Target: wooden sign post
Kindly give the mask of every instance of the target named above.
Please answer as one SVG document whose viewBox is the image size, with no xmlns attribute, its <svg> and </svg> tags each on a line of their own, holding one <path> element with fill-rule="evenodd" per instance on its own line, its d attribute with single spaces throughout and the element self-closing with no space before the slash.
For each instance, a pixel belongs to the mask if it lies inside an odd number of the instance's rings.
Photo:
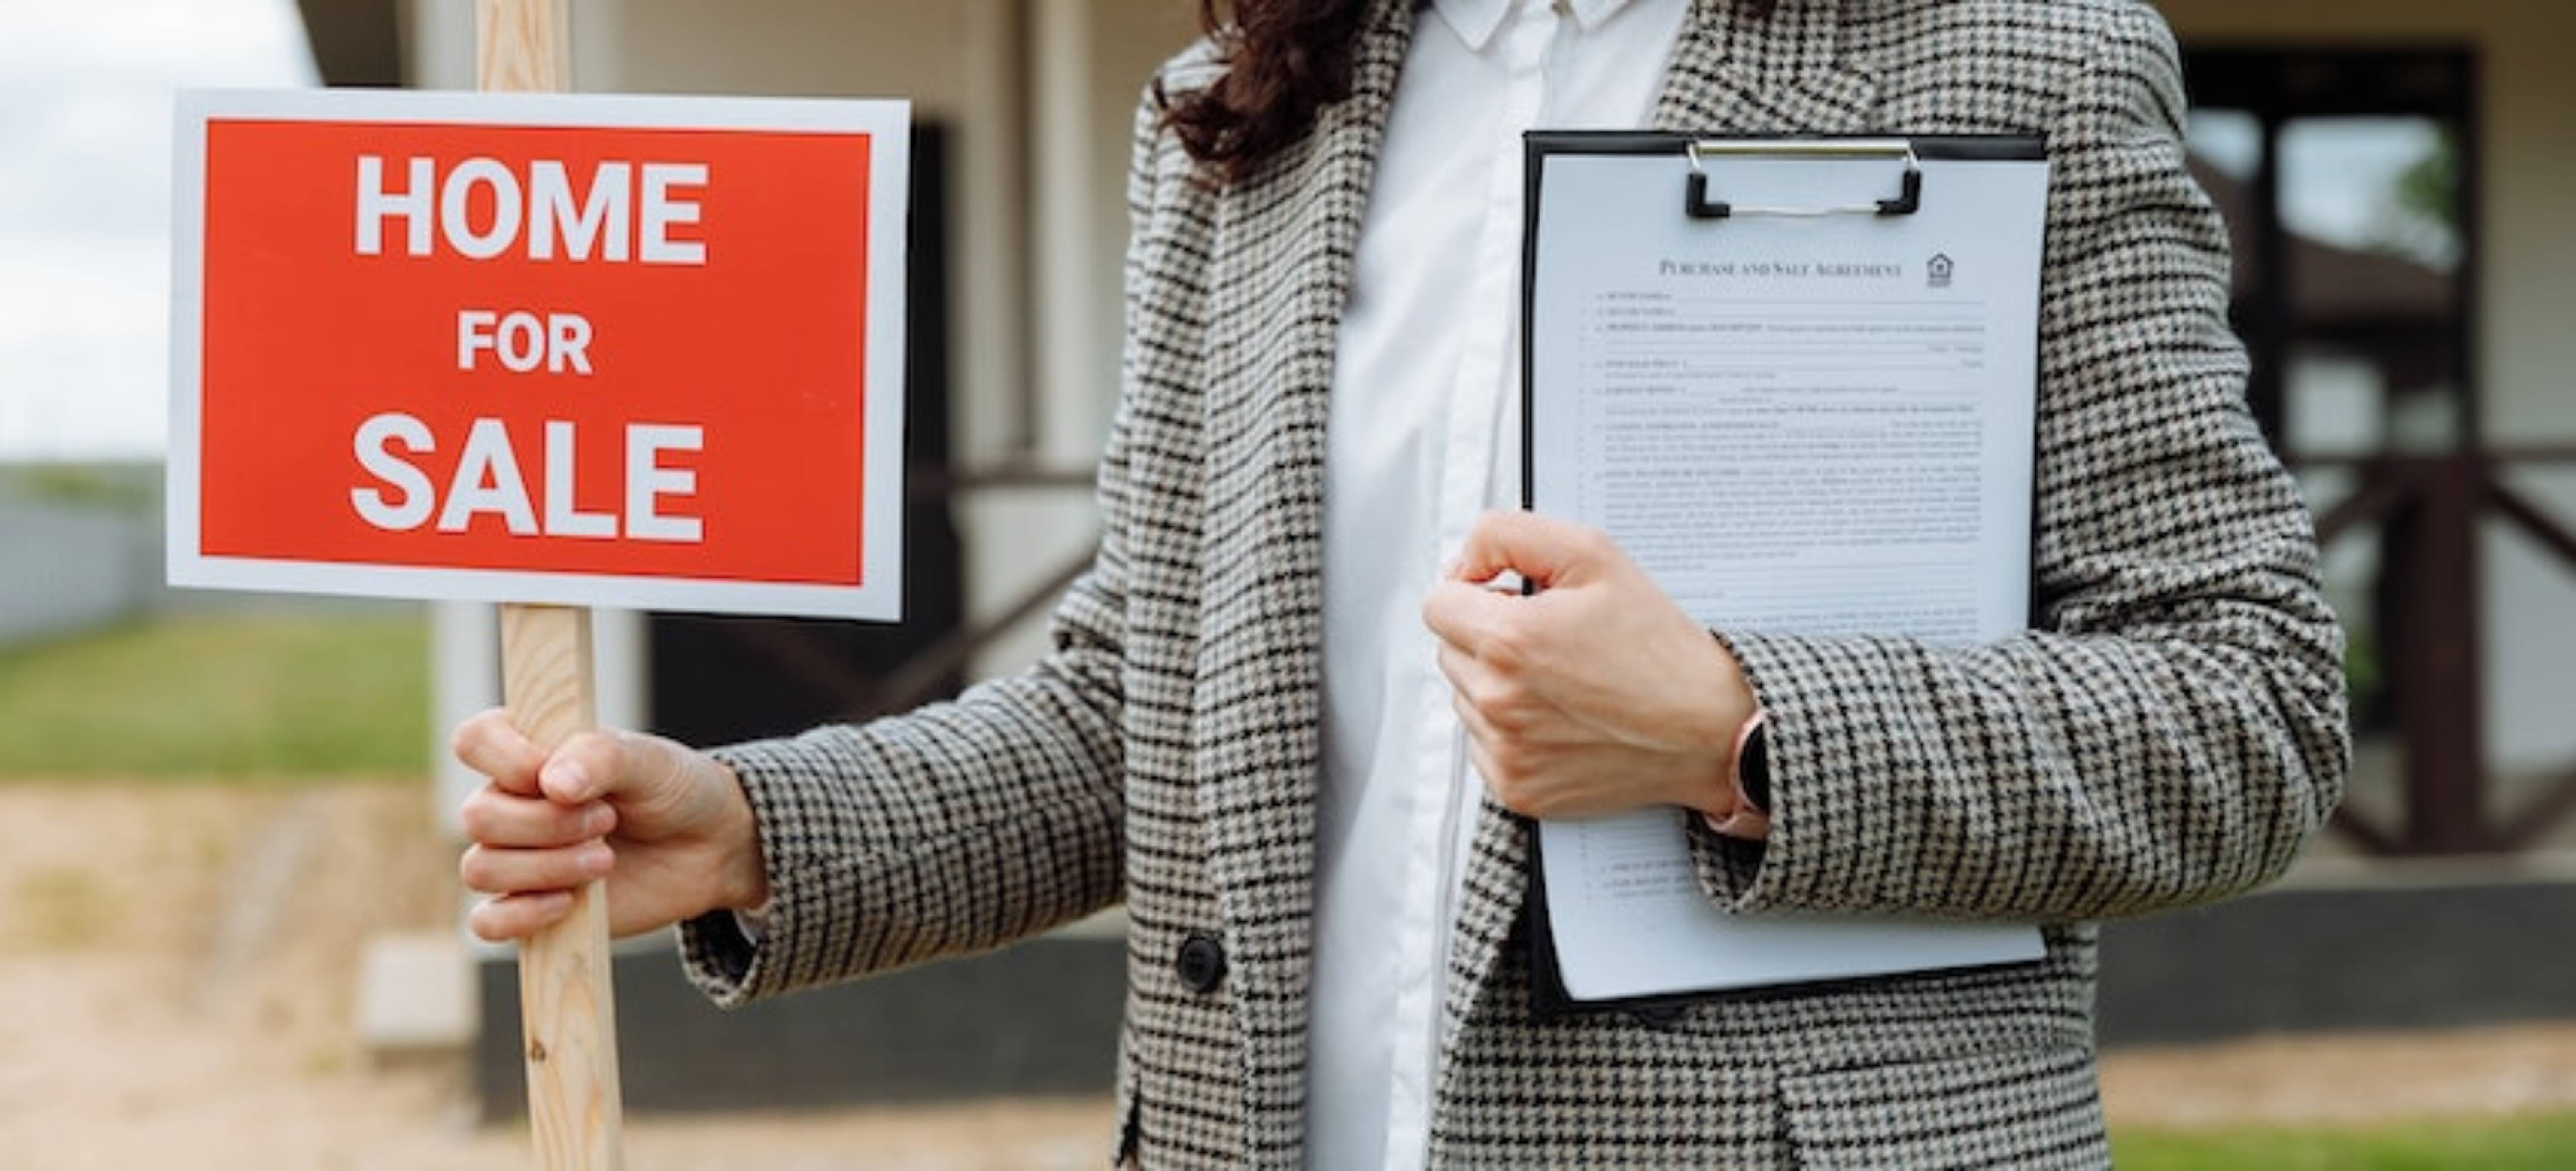
<svg viewBox="0 0 2576 1171">
<path fill-rule="evenodd" d="M 909 109 L 903 102 L 564 95 L 569 73 L 567 0 L 476 0 L 479 94 L 339 90 L 183 93 L 177 107 L 168 558 L 172 585 L 502 603 L 504 699 L 520 729 L 551 749 L 595 723 L 588 606 L 900 620 L 905 263 Z M 618 1168 L 621 1112 L 604 883 L 578 890 L 571 918 L 525 944 L 520 967 L 529 1107 L 540 1167 L 553 1171 Z"/>
<path fill-rule="evenodd" d="M 622 1122 L 606 879 L 576 890 L 571 914 L 523 943 L 519 966 L 528 1113 L 538 1166 L 543 1171 L 618 1171 L 623 1165 Z M 539 747 L 550 751 L 597 724 L 589 608 L 503 604 L 500 615 L 504 702 L 515 725 Z M 570 90 L 569 0 L 476 0 L 477 87 L 483 91 L 560 92 Z"/>
<path fill-rule="evenodd" d="M 529 1114 L 539 1167 L 549 1171 L 611 1171 L 622 1166 L 620 1130 L 622 1117 L 617 1058 L 606 880 L 598 880 L 575 892 L 572 914 L 523 943 L 520 958 L 521 1011 Z M 582 607 L 504 604 L 500 615 L 505 703 L 515 724 L 540 747 L 551 749 L 595 724 L 589 609 Z"/>
</svg>

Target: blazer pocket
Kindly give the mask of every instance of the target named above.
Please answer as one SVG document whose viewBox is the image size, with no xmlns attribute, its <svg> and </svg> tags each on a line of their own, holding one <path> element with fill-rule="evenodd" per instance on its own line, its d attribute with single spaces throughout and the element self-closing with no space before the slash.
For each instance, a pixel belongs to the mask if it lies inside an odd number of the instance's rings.
<svg viewBox="0 0 2576 1171">
<path fill-rule="evenodd" d="M 1781 1083 L 1781 1106 L 1796 1166 L 1827 1171 L 1847 1169 L 2085 1169 L 2111 1166 L 2100 1105 L 2094 1054 L 2088 1047 L 2064 1044 L 1788 1076 Z"/>
</svg>

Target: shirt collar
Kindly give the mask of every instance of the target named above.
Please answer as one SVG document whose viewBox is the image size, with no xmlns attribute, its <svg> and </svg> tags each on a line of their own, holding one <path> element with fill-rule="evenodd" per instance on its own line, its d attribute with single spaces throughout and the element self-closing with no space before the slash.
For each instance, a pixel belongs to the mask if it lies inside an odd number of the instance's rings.
<svg viewBox="0 0 2576 1171">
<path fill-rule="evenodd" d="M 1516 6 L 1525 4 L 1535 8 L 1549 6 L 1555 0 L 1432 0 L 1432 7 L 1473 52 L 1482 52 L 1511 15 Z M 1592 32 L 1630 0 L 1565 0 L 1580 29 Z"/>
</svg>

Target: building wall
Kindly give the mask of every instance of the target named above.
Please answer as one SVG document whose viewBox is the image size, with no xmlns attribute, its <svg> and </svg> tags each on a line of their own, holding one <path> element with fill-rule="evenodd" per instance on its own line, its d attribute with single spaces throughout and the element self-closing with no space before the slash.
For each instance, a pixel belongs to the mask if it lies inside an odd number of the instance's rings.
<svg viewBox="0 0 2576 1171">
<path fill-rule="evenodd" d="M 2460 0 L 2438 5 L 2414 0 L 2160 0 L 2159 6 L 2185 43 L 2373 44 L 2436 43 L 2473 47 L 2483 74 L 2480 187 L 2484 242 L 2478 341 L 2486 438 L 2493 444 L 2576 443 L 2576 330 L 2569 329 L 2569 305 L 2576 305 L 2576 221 L 2568 217 L 2566 192 L 2576 189 L 2576 5 L 2515 0 Z M 2526 539 L 2490 523 L 2487 537 L 2485 641 L 2490 763 L 2504 773 L 2563 768 L 2576 761 L 2576 722 L 2566 718 L 2576 683 L 2576 570 L 2551 561 Z M 2576 527 L 2576 470 L 2516 473 L 2519 482 L 2571 527 Z"/>
</svg>

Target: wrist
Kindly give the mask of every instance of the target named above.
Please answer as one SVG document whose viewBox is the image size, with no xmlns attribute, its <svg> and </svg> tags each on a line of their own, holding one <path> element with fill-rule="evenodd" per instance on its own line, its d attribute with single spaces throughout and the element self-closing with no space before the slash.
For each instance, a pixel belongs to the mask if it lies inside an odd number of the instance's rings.
<svg viewBox="0 0 2576 1171">
<path fill-rule="evenodd" d="M 1755 716 L 1760 704 L 1741 665 L 1727 645 L 1712 633 L 1706 645 L 1716 657 L 1717 675 L 1706 687 L 1707 700 L 1698 706 L 1699 718 L 1690 739 L 1702 753 L 1714 756 L 1727 768 L 1732 768 L 1732 758 L 1746 724 Z"/>
<path fill-rule="evenodd" d="M 738 773 L 723 761 L 711 761 L 718 774 L 717 787 L 724 795 L 727 811 L 726 828 L 719 836 L 719 844 L 716 889 L 718 900 L 715 910 L 752 911 L 766 908 L 772 898 L 756 815 Z"/>
<path fill-rule="evenodd" d="M 1723 734 L 1715 737 L 1715 749 L 1693 749 L 1688 755 L 1694 763 L 1686 769 L 1679 791 L 1670 802 L 1715 818 L 1725 818 L 1745 803 L 1746 796 L 1740 773 L 1743 750 L 1748 736 L 1759 724 L 1763 715 L 1757 707 L 1727 724 Z"/>
<path fill-rule="evenodd" d="M 1688 691 L 1697 698 L 1689 704 L 1689 716 L 1682 722 L 1678 748 L 1692 762 L 1683 772 L 1670 803 L 1722 818 L 1731 812 L 1737 803 L 1734 778 L 1736 758 L 1746 728 L 1758 712 L 1758 702 L 1732 650 L 1712 634 L 1706 645 L 1715 658 L 1715 678 L 1691 685 Z"/>
</svg>

